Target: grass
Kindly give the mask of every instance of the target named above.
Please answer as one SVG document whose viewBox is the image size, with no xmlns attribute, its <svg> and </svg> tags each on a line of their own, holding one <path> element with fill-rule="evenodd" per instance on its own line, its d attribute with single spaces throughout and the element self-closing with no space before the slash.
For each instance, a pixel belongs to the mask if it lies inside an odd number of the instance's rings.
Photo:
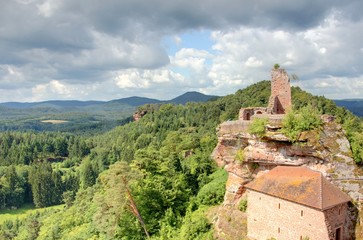
<svg viewBox="0 0 363 240">
<path fill-rule="evenodd" d="M 18 218 L 19 219 L 23 219 L 25 218 L 32 213 L 36 212 L 37 211 L 44 211 L 47 209 L 63 209 L 64 205 L 63 204 L 61 205 L 53 206 L 45 208 L 35 208 L 34 205 L 30 204 L 24 204 L 22 208 L 12 210 L 8 209 L 4 209 L 0 210 L 0 225 L 4 223 L 7 220 L 12 220 L 12 221 Z"/>
</svg>

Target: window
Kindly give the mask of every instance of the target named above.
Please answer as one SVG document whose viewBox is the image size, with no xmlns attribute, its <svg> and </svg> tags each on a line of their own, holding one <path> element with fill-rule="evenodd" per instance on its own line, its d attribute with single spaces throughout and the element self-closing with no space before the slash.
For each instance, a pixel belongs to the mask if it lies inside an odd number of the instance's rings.
<svg viewBox="0 0 363 240">
<path fill-rule="evenodd" d="M 278 205 L 278 209 L 280 209 L 281 205 L 280 207 L 280 202 Z"/>
<path fill-rule="evenodd" d="M 301 218 L 304 214 L 303 210 L 302 209 L 301 212 Z"/>
<path fill-rule="evenodd" d="M 280 228 L 278 228 L 278 233 L 280 233 Z"/>
</svg>

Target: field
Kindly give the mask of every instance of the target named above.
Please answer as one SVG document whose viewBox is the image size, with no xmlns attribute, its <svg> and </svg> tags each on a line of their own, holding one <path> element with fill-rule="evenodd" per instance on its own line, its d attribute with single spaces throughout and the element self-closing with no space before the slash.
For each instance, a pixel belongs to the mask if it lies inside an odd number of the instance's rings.
<svg viewBox="0 0 363 240">
<path fill-rule="evenodd" d="M 29 215 L 37 211 L 44 211 L 47 209 L 61 209 L 65 206 L 63 205 L 59 205 L 46 208 L 36 208 L 31 204 L 26 204 L 21 208 L 12 210 L 8 209 L 4 209 L 0 210 L 0 225 L 7 220 L 23 219 L 27 217 Z"/>
<path fill-rule="evenodd" d="M 42 120 L 41 122 L 43 123 L 47 123 L 58 124 L 66 123 L 69 121 L 63 120 Z"/>
</svg>

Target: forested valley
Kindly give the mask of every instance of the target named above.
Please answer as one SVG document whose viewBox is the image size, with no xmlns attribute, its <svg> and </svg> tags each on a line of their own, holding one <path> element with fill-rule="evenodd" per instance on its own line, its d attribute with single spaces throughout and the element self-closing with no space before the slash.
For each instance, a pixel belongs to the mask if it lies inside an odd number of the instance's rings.
<svg viewBox="0 0 363 240">
<path fill-rule="evenodd" d="M 266 106 L 270 95 L 270 81 L 263 81 L 230 95 L 202 103 L 189 103 L 185 105 L 163 104 L 149 104 L 138 108 L 148 113 L 141 119 L 115 128 L 105 133 L 88 136 L 58 132 L 8 131 L 0 133 L 0 209 L 15 209 L 31 203 L 36 209 L 62 204 L 61 208 L 49 208 L 42 211 L 35 211 L 23 218 L 6 220 L 0 224 L 0 239 L 146 239 L 148 234 L 151 239 L 213 239 L 213 231 L 210 223 L 205 215 L 210 207 L 222 203 L 228 174 L 222 169 L 218 169 L 210 156 L 217 142 L 216 129 L 219 123 L 231 119 L 237 119 L 239 108 L 251 106 Z M 362 120 L 343 108 L 335 106 L 334 102 L 323 97 L 313 96 L 297 87 L 292 87 L 293 106 L 297 110 L 310 104 L 322 114 L 333 114 L 343 126 L 350 142 L 356 164 L 363 164 L 363 135 Z"/>
</svg>

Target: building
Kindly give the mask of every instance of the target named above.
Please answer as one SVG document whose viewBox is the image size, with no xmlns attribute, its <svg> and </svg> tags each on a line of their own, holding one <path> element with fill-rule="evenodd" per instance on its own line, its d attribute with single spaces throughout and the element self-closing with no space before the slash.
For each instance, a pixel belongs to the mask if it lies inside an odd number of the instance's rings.
<svg viewBox="0 0 363 240">
<path fill-rule="evenodd" d="M 327 239 L 332 240 L 341 240 L 348 239 L 348 233 L 346 227 L 348 202 L 351 201 L 349 197 L 339 189 L 328 181 L 325 178 L 320 172 L 314 171 L 306 167 L 296 167 L 278 166 L 246 185 L 248 202 L 247 215 L 247 220 L 248 236 L 252 239 L 267 239 L 274 238 L 280 240 L 323 240 Z"/>
<path fill-rule="evenodd" d="M 240 120 L 251 120 L 252 116 L 269 118 L 271 114 L 272 115 L 285 114 L 292 106 L 291 97 L 291 93 L 290 80 L 288 75 L 284 69 L 277 68 L 279 69 L 272 69 L 271 74 L 271 94 L 269 99 L 268 108 L 259 107 L 255 107 L 243 108 L 240 110 L 239 117 Z"/>
</svg>

